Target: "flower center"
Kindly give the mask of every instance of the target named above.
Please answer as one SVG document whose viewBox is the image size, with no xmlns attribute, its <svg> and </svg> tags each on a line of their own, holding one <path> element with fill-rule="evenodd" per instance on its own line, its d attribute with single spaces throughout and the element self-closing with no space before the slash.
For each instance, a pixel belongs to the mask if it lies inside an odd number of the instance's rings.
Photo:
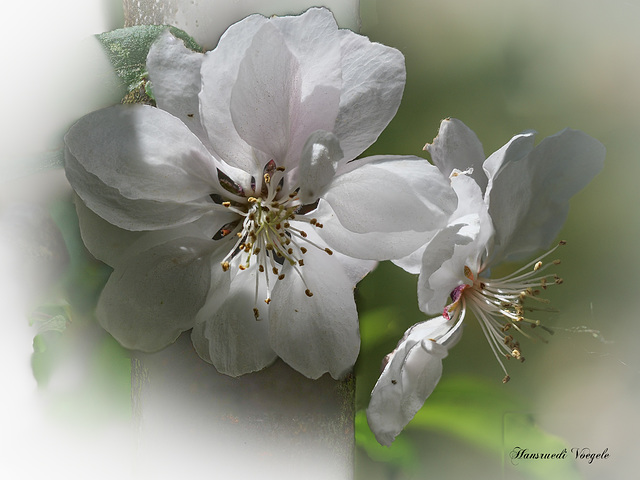
<svg viewBox="0 0 640 480">
<path fill-rule="evenodd" d="M 252 195 L 246 195 L 242 187 L 220 172 L 219 176 L 221 185 L 232 194 L 228 201 L 217 195 L 211 195 L 214 202 L 222 205 L 232 212 L 238 215 L 237 219 L 224 225 L 214 236 L 215 241 L 235 234 L 236 240 L 228 253 L 221 262 L 221 267 L 225 272 L 234 267 L 243 272 L 253 266 L 257 269 L 254 305 L 254 317 L 259 320 L 259 310 L 256 305 L 261 277 L 265 283 L 267 294 L 264 300 L 267 305 L 271 302 L 270 292 L 274 282 L 285 278 L 284 268 L 287 262 L 305 285 L 305 294 L 309 297 L 314 296 L 303 277 L 304 256 L 310 248 L 316 248 L 332 256 L 333 251 L 311 240 L 307 232 L 300 228 L 299 222 L 303 222 L 314 228 L 323 228 L 322 224 L 308 215 L 317 208 L 317 201 L 305 206 L 299 199 L 297 186 L 293 188 L 287 193 L 283 193 L 285 167 L 277 167 L 272 159 L 265 167 L 263 177 L 256 182 L 253 178 L 251 184 Z M 291 222 L 298 222 L 296 227 Z"/>
<path fill-rule="evenodd" d="M 473 283 L 460 285 L 451 292 L 452 303 L 445 307 L 443 314 L 445 318 L 461 322 L 467 307 L 472 311 L 478 320 L 493 352 L 505 373 L 504 384 L 510 378 L 500 358 L 502 356 L 508 359 L 513 358 L 524 361 L 520 344 L 511 334 L 511 329 L 529 338 L 533 338 L 531 333 L 524 331 L 526 324 L 532 329 L 538 326 L 553 334 L 549 328 L 542 326 L 540 320 L 531 316 L 540 311 L 550 312 L 555 311 L 547 306 L 549 301 L 539 296 L 551 284 L 562 284 L 563 280 L 555 274 L 543 273 L 551 265 L 557 265 L 561 262 L 557 260 L 544 264 L 542 260 L 567 242 L 561 241 L 556 247 L 509 275 L 498 279 L 485 278 L 480 275 L 474 277 L 470 268 L 465 266 L 465 276 Z"/>
</svg>

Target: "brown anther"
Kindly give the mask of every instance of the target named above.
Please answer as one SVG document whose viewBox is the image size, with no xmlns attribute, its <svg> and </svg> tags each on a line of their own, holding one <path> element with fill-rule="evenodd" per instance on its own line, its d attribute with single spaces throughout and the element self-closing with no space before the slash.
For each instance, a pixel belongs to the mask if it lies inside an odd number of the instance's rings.
<svg viewBox="0 0 640 480">
<path fill-rule="evenodd" d="M 293 249 L 291 248 L 290 247 L 287 251 L 287 252 L 289 255 L 293 254 Z"/>
<path fill-rule="evenodd" d="M 307 233 L 304 231 L 300 231 L 300 235 L 304 238 L 308 237 L 307 236 Z"/>
<path fill-rule="evenodd" d="M 258 269 L 260 273 L 264 273 L 265 270 L 263 265 L 259 265 L 258 268 Z"/>
<path fill-rule="evenodd" d="M 513 337 L 510 335 L 504 337 L 504 344 L 507 345 L 513 341 Z"/>
<path fill-rule="evenodd" d="M 317 219 L 313 218 L 312 218 L 309 223 L 312 225 L 315 225 L 317 223 Z"/>
<path fill-rule="evenodd" d="M 256 247 L 253 251 L 253 252 L 255 255 L 259 254 L 261 250 L 260 247 Z"/>
<path fill-rule="evenodd" d="M 560 246 L 565 245 L 568 243 L 564 240 L 561 240 L 559 243 Z"/>
<path fill-rule="evenodd" d="M 290 223 L 288 222 L 284 222 L 284 228 L 287 229 L 290 227 Z"/>
<path fill-rule="evenodd" d="M 525 357 L 520 357 L 519 359 L 521 363 L 524 363 L 525 359 Z"/>
<path fill-rule="evenodd" d="M 259 312 L 258 308 L 254 307 L 253 310 L 254 316 L 256 320 L 259 320 Z"/>
<path fill-rule="evenodd" d="M 563 283 L 563 279 L 561 278 L 556 278 L 555 280 L 555 284 L 558 284 L 559 285 Z"/>
<path fill-rule="evenodd" d="M 278 280 L 283 280 L 285 278 L 285 274 L 281 274 L 278 276 Z"/>
<path fill-rule="evenodd" d="M 240 264 L 242 265 L 239 265 L 239 269 L 242 271 L 243 271 L 247 268 L 244 264 Z"/>
<path fill-rule="evenodd" d="M 305 293 L 308 297 L 312 297 L 313 295 L 313 294 L 308 288 L 307 290 L 306 288 Z"/>
<path fill-rule="evenodd" d="M 561 264 L 561 260 L 559 259 L 557 259 L 552 262 L 554 265 L 558 265 Z"/>
<path fill-rule="evenodd" d="M 273 250 L 274 248 L 273 244 L 269 243 L 266 244 L 266 249 L 269 250 Z"/>
<path fill-rule="evenodd" d="M 231 202 L 227 201 L 223 202 L 222 203 L 223 206 L 228 208 L 229 207 L 231 206 Z"/>
<path fill-rule="evenodd" d="M 305 247 L 300 247 L 300 249 L 303 255 L 304 254 L 308 251 L 307 250 Z"/>
<path fill-rule="evenodd" d="M 224 272 L 228 271 L 230 267 L 230 265 L 228 261 L 223 261 L 225 262 L 221 262 L 221 265 Z"/>
<path fill-rule="evenodd" d="M 267 297 L 264 301 L 267 305 L 270 304 L 271 300 L 272 299 L 268 297 L 268 299 Z"/>
<path fill-rule="evenodd" d="M 484 290 L 486 288 L 486 284 L 484 282 L 480 282 L 479 287 L 480 285 L 480 289 Z"/>
<path fill-rule="evenodd" d="M 304 263 L 303 259 L 299 259 L 298 262 L 299 266 L 303 266 L 304 264 Z"/>
<path fill-rule="evenodd" d="M 322 224 L 318 222 L 317 224 L 316 222 L 316 227 L 319 228 L 323 228 L 323 224 Z"/>
<path fill-rule="evenodd" d="M 331 249 L 327 248 L 325 248 L 325 252 L 330 255 L 333 255 L 333 251 Z"/>
<path fill-rule="evenodd" d="M 276 171 L 284 172 L 285 171 L 285 167 L 283 166 L 278 166 L 277 168 L 276 166 Z"/>
<path fill-rule="evenodd" d="M 278 275 L 279 272 L 277 268 L 275 267 L 273 267 L 272 270 L 275 275 Z"/>
<path fill-rule="evenodd" d="M 503 378 L 502 383 L 504 384 L 508 383 L 510 379 L 510 377 L 511 376 L 507 375 Z"/>
</svg>

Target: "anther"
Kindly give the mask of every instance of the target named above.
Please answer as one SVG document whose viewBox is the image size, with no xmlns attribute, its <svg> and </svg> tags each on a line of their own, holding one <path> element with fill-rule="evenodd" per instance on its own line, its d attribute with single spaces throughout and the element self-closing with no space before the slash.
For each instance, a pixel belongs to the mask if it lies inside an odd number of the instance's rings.
<svg viewBox="0 0 640 480">
<path fill-rule="evenodd" d="M 227 201 L 223 202 L 222 203 L 223 206 L 228 208 L 229 207 L 231 206 L 231 202 Z"/>
<path fill-rule="evenodd" d="M 299 259 L 298 262 L 299 266 L 303 266 L 304 264 L 304 263 L 303 259 Z"/>
<path fill-rule="evenodd" d="M 504 384 L 508 383 L 510 379 L 510 377 L 511 376 L 507 375 L 503 378 L 502 383 Z"/>
<path fill-rule="evenodd" d="M 325 252 L 330 255 L 333 255 L 333 251 L 331 249 L 327 248 L 325 248 Z"/>
<path fill-rule="evenodd" d="M 269 297 L 264 300 L 264 301 L 267 305 L 270 304 L 271 300 L 271 298 Z"/>
<path fill-rule="evenodd" d="M 305 247 L 300 247 L 300 249 L 303 255 L 304 254 L 308 251 L 307 250 Z"/>
<path fill-rule="evenodd" d="M 275 275 L 278 275 L 279 272 L 277 268 L 275 267 L 273 267 L 272 270 Z"/>
<path fill-rule="evenodd" d="M 542 266 L 542 263 L 543 262 L 539 261 L 535 264 L 534 268 L 534 272 L 535 271 L 539 270 Z"/>
<path fill-rule="evenodd" d="M 278 280 L 283 280 L 285 278 L 285 274 L 281 274 L 278 276 Z"/>
<path fill-rule="evenodd" d="M 258 199 L 255 197 L 251 197 L 253 196 L 249 197 L 248 197 L 247 201 L 249 202 L 247 203 L 254 203 L 258 202 Z"/>
<path fill-rule="evenodd" d="M 259 320 L 259 312 L 258 308 L 255 308 L 254 306 L 253 310 L 254 316 L 256 320 Z"/>
<path fill-rule="evenodd" d="M 559 243 L 560 246 L 566 245 L 568 243 L 564 240 L 561 240 Z"/>
<path fill-rule="evenodd" d="M 228 271 L 230 267 L 230 265 L 228 261 L 223 261 L 225 262 L 221 262 L 221 265 L 224 272 Z"/>
<path fill-rule="evenodd" d="M 259 265 L 258 268 L 258 269 L 260 273 L 264 273 L 265 270 L 263 265 Z"/>
<path fill-rule="evenodd" d="M 308 288 L 307 290 L 306 288 L 305 293 L 308 297 L 312 297 L 313 295 L 313 294 Z"/>
</svg>

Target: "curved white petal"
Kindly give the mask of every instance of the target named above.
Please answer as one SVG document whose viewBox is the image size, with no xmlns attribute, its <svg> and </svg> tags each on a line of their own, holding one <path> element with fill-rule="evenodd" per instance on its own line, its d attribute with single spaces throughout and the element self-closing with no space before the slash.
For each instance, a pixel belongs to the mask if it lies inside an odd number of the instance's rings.
<svg viewBox="0 0 640 480">
<path fill-rule="evenodd" d="M 207 198 L 182 203 L 173 201 L 162 201 L 142 199 L 130 199 L 121 195 L 116 188 L 108 186 L 96 176 L 86 171 L 72 154 L 66 149 L 65 154 L 65 173 L 67 178 L 77 194 L 90 209 L 110 223 L 124 229 L 133 231 L 166 229 L 189 224 L 208 214 L 214 214 L 212 202 Z"/>
<path fill-rule="evenodd" d="M 101 325 L 125 347 L 145 351 L 154 351 L 163 348 L 172 342 L 184 331 L 193 327 L 196 315 L 204 303 L 211 284 L 211 241 L 192 237 L 180 237 L 153 246 L 141 252 L 134 248 L 132 254 L 123 256 L 117 264 L 99 299 L 96 314 Z"/>
<path fill-rule="evenodd" d="M 335 379 L 343 377 L 352 367 L 357 357 L 360 343 L 358 321 L 358 316 L 353 295 L 354 283 L 343 270 L 338 260 L 311 246 L 304 257 L 304 266 L 295 268 L 288 264 L 283 270 L 285 278 L 277 282 L 272 291 L 272 299 L 269 309 L 269 338 L 272 347 L 285 362 L 309 378 L 317 378 L 327 372 Z M 310 291 L 314 296 L 307 296 L 306 290 Z M 300 275 L 304 275 L 304 282 Z"/>
<path fill-rule="evenodd" d="M 192 339 L 195 347 L 201 357 L 214 365 L 219 372 L 231 376 L 237 376 L 263 369 L 275 361 L 277 356 L 269 345 L 268 332 L 269 327 L 268 308 L 264 301 L 266 297 L 266 290 L 263 275 L 258 273 L 256 266 L 235 275 L 228 288 L 222 292 L 212 290 L 206 304 L 198 315 L 196 325 L 192 333 Z M 254 306 L 260 309 L 260 316 L 257 320 L 253 311 Z M 256 295 L 256 275 L 261 277 L 259 283 L 260 287 Z M 217 272 L 221 269 L 220 265 L 213 265 Z"/>
<path fill-rule="evenodd" d="M 206 53 L 202 63 L 201 74 L 202 88 L 199 96 L 200 104 L 200 116 L 213 149 L 225 162 L 237 168 L 253 174 L 261 173 L 261 167 L 255 159 L 251 148 L 238 134 L 234 126 L 231 116 L 230 103 L 231 93 L 238 75 L 238 70 L 247 50 L 251 44 L 255 34 L 268 20 L 260 15 L 251 15 L 233 25 L 224 33 L 215 49 Z"/>
<path fill-rule="evenodd" d="M 299 174 L 299 196 L 304 205 L 312 203 L 324 193 L 326 187 L 331 181 L 336 173 L 338 162 L 344 157 L 337 137 L 332 133 L 320 130 L 313 133 L 308 139 L 303 149 L 300 161 Z"/>
<path fill-rule="evenodd" d="M 336 119 L 334 131 L 340 140 L 346 160 L 354 159 L 375 141 L 397 112 L 403 93 L 406 75 L 403 55 L 396 49 L 376 43 L 370 42 L 368 38 L 346 30 L 341 30 L 342 68 L 342 92 L 340 98 L 340 109 Z"/>
<path fill-rule="evenodd" d="M 106 185 L 116 189 L 125 198 L 161 201 L 187 202 L 199 199 L 213 192 L 212 186 L 217 185 L 217 173 L 214 159 L 195 135 L 177 118 L 162 110 L 144 105 L 118 105 L 88 114 L 73 125 L 65 137 L 65 145 L 71 154 L 87 172 L 96 176 Z"/>
<path fill-rule="evenodd" d="M 404 257 L 427 243 L 436 232 L 420 232 L 412 231 L 356 233 L 349 230 L 342 225 L 329 204 L 321 199 L 313 214 L 324 227 L 318 231 L 318 235 L 333 249 L 353 258 L 379 261 L 400 258 Z"/>
<path fill-rule="evenodd" d="M 443 226 L 455 209 L 457 201 L 448 179 L 443 177 L 437 168 L 423 158 L 408 156 L 389 156 L 355 161 L 355 168 L 347 170 L 335 177 L 323 197 L 328 202 L 343 226 L 356 233 L 407 231 L 426 231 L 435 230 Z"/>
<path fill-rule="evenodd" d="M 495 263 L 505 258 L 510 259 L 522 258 L 540 249 L 548 247 L 558 234 L 567 217 L 570 198 L 587 185 L 602 168 L 606 150 L 601 143 L 581 131 L 566 129 L 545 139 L 525 156 L 519 148 L 514 156 L 511 148 L 506 150 L 498 166 L 490 163 L 491 157 L 485 164 L 487 171 L 491 174 L 486 199 L 496 232 L 496 239 L 491 261 Z"/>
<path fill-rule="evenodd" d="M 450 118 L 442 121 L 437 135 L 431 144 L 425 145 L 424 149 L 429 152 L 434 163 L 438 167 L 445 177 L 449 177 L 454 169 L 465 171 L 472 169 L 471 175 L 484 193 L 487 183 L 487 179 L 482 167 L 485 160 L 483 148 L 475 133 L 462 122 L 454 118 Z"/>
<path fill-rule="evenodd" d="M 408 329 L 396 348 L 387 358 L 387 363 L 372 392 L 367 414 L 368 422 L 379 443 L 388 447 L 422 406 L 439 381 L 442 373 L 442 360 L 448 355 L 448 347 L 438 343 L 438 339 L 448 332 L 453 326 L 441 316 L 415 325 Z M 459 338 L 459 330 L 454 335 Z"/>
<path fill-rule="evenodd" d="M 201 74 L 200 70 L 204 55 L 186 48 L 183 41 L 173 36 L 168 29 L 151 45 L 146 63 L 147 68 L 157 106 L 177 117 L 206 144 L 208 140 L 200 119 L 199 104 L 198 96 L 201 89 Z"/>
</svg>

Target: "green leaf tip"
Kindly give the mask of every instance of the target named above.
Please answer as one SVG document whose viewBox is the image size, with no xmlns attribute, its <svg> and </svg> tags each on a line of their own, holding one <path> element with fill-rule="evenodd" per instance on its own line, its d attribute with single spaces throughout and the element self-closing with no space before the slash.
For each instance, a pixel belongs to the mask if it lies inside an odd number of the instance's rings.
<svg viewBox="0 0 640 480">
<path fill-rule="evenodd" d="M 161 34 L 167 29 L 177 38 L 181 39 L 187 48 L 197 52 L 204 51 L 191 36 L 182 30 L 169 25 L 139 25 L 135 26 L 122 28 L 96 35 L 103 47 L 117 75 L 126 86 L 128 92 L 123 101 L 125 103 L 154 103 L 154 99 L 151 91 L 148 87 L 148 73 L 146 67 L 146 60 L 150 47 Z"/>
</svg>

